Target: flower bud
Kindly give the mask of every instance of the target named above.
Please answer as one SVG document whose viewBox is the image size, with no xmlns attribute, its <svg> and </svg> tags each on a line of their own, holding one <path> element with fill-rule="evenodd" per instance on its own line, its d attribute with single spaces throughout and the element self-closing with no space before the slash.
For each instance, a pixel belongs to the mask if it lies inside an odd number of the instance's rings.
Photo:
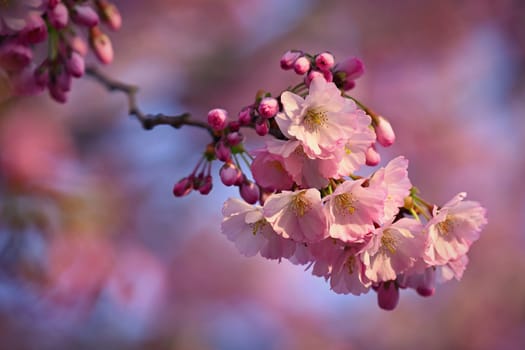
<svg viewBox="0 0 525 350">
<path fill-rule="evenodd" d="M 74 36 L 74 37 L 70 39 L 69 46 L 70 44 L 71 49 L 78 53 L 82 56 L 86 55 L 88 51 L 88 47 L 85 41 L 79 36 Z"/>
<path fill-rule="evenodd" d="M 295 61 L 294 66 L 294 70 L 297 74 L 302 75 L 309 71 L 311 67 L 311 65 L 310 60 L 304 56 L 301 56 Z"/>
<path fill-rule="evenodd" d="M 363 62 L 359 59 L 354 57 L 351 57 L 342 62 L 337 65 L 335 69 L 338 80 L 337 78 L 338 87 L 342 88 L 346 91 L 351 89 L 355 87 L 355 79 L 359 78 L 364 72 L 364 66 Z"/>
<path fill-rule="evenodd" d="M 373 125 L 377 136 L 377 140 L 382 146 L 387 147 L 393 144 L 395 140 L 395 135 L 392 127 L 390 123 L 386 119 L 381 116 L 377 118 L 378 123 Z"/>
<path fill-rule="evenodd" d="M 251 122 L 251 108 L 247 107 L 245 107 L 239 112 L 238 117 L 239 124 L 245 126 L 250 124 Z"/>
<path fill-rule="evenodd" d="M 335 62 L 334 56 L 330 53 L 326 52 L 317 55 L 315 59 L 315 64 L 318 69 L 324 72 L 324 71 L 328 71 L 334 66 Z"/>
<path fill-rule="evenodd" d="M 211 175 L 207 175 L 203 180 L 201 184 L 198 188 L 198 190 L 201 194 L 206 195 L 210 193 L 212 189 L 213 185 L 212 181 L 212 177 Z"/>
<path fill-rule="evenodd" d="M 96 27 L 91 27 L 90 34 L 89 38 L 90 44 L 96 55 L 99 60 L 100 61 L 105 64 L 109 64 L 113 59 L 113 50 L 111 42 L 108 36 L 103 33 Z"/>
<path fill-rule="evenodd" d="M 41 16 L 33 13 L 28 15 L 26 22 L 26 26 L 22 29 L 18 36 L 20 43 L 27 44 L 36 44 L 46 40 L 47 36 L 47 28 L 45 23 Z"/>
<path fill-rule="evenodd" d="M 381 283 L 377 291 L 378 299 L 378 304 L 380 308 L 389 311 L 395 309 L 399 301 L 399 291 L 397 287 L 393 281 L 389 281 L 391 282 L 386 282 Z"/>
<path fill-rule="evenodd" d="M 242 173 L 233 163 L 229 162 L 227 162 L 221 167 L 220 172 L 220 177 L 223 184 L 227 186 L 231 186 L 238 182 L 239 178 L 242 178 Z"/>
<path fill-rule="evenodd" d="M 259 199 L 260 192 L 259 188 L 256 184 L 251 181 L 247 180 L 246 180 L 240 185 L 239 190 L 241 196 L 247 203 L 251 204 L 255 204 Z"/>
<path fill-rule="evenodd" d="M 44 87 L 48 85 L 49 81 L 49 64 L 48 60 L 45 60 L 34 72 L 34 77 L 36 84 L 42 87 Z"/>
<path fill-rule="evenodd" d="M 293 68 L 295 61 L 303 54 L 299 51 L 288 51 L 281 57 L 280 61 L 280 65 L 283 70 L 289 70 Z"/>
<path fill-rule="evenodd" d="M 256 133 L 260 136 L 264 136 L 268 134 L 269 132 L 269 124 L 268 120 L 264 120 L 257 122 L 255 125 L 255 129 Z"/>
<path fill-rule="evenodd" d="M 47 13 L 50 24 L 57 29 L 62 29 L 66 27 L 69 19 L 69 15 L 67 7 L 62 3 L 60 2 L 61 3 L 57 3 L 54 7 L 49 9 Z"/>
<path fill-rule="evenodd" d="M 231 155 L 231 151 L 229 147 L 227 147 L 223 141 L 218 141 L 215 147 L 215 156 L 221 161 L 226 162 L 226 161 L 230 160 Z"/>
<path fill-rule="evenodd" d="M 230 132 L 235 132 L 240 130 L 240 125 L 239 121 L 232 121 L 228 123 L 228 128 Z"/>
<path fill-rule="evenodd" d="M 226 110 L 218 108 L 209 111 L 207 117 L 208 123 L 212 128 L 215 131 L 221 131 L 226 128 L 228 115 Z"/>
<path fill-rule="evenodd" d="M 8 42 L 0 47 L 0 67 L 7 71 L 14 72 L 20 71 L 27 67 L 31 62 L 33 55 L 32 50 L 27 46 L 12 42 Z"/>
<path fill-rule="evenodd" d="M 73 8 L 72 17 L 73 21 L 78 24 L 88 27 L 94 27 L 99 23 L 99 19 L 98 15 L 92 7 L 88 5 L 78 5 Z"/>
<path fill-rule="evenodd" d="M 101 1 L 97 1 L 97 3 L 99 10 L 102 14 L 102 18 L 109 28 L 115 31 L 120 29 L 122 24 L 122 18 L 120 13 L 117 7 L 112 3 L 103 0 Z"/>
<path fill-rule="evenodd" d="M 67 92 L 71 90 L 72 80 L 71 76 L 66 70 L 62 70 L 58 75 L 56 78 L 56 85 L 62 90 L 66 92 Z"/>
<path fill-rule="evenodd" d="M 429 267 L 431 268 L 426 268 L 424 272 L 420 277 L 417 284 L 416 290 L 418 294 L 424 297 L 429 297 L 433 295 L 435 291 L 435 271 L 433 267 Z"/>
<path fill-rule="evenodd" d="M 62 90 L 56 83 L 54 84 L 49 84 L 48 87 L 49 93 L 52 98 L 56 101 L 60 103 L 66 103 L 67 101 L 67 91 Z"/>
<path fill-rule="evenodd" d="M 85 69 L 85 65 L 84 58 L 78 53 L 74 51 L 73 51 L 70 56 L 66 62 L 66 68 L 69 73 L 70 74 L 74 77 L 79 78 L 83 76 L 84 74 Z"/>
<path fill-rule="evenodd" d="M 374 145 L 371 145 L 366 152 L 365 157 L 366 155 L 366 165 L 370 166 L 374 166 L 378 165 L 381 159 L 380 155 L 376 150 Z"/>
<path fill-rule="evenodd" d="M 261 100 L 261 101 L 258 107 L 258 111 L 261 116 L 266 119 L 274 117 L 279 111 L 279 105 L 278 101 L 274 98 L 272 97 L 266 97 Z"/>
<path fill-rule="evenodd" d="M 309 87 L 311 83 L 314 79 L 318 77 L 322 77 L 328 82 L 332 82 L 333 78 L 332 72 L 328 71 L 323 72 L 316 70 L 311 70 L 305 78 L 305 84 Z"/>
<path fill-rule="evenodd" d="M 243 142 L 244 141 L 244 137 L 241 133 L 237 132 L 232 132 L 227 134 L 226 139 L 229 145 L 231 146 L 235 146 Z"/>
<path fill-rule="evenodd" d="M 192 191 L 193 187 L 193 181 L 194 180 L 189 177 L 185 177 L 175 184 L 173 189 L 173 193 L 175 197 L 182 197 L 187 195 Z"/>
</svg>

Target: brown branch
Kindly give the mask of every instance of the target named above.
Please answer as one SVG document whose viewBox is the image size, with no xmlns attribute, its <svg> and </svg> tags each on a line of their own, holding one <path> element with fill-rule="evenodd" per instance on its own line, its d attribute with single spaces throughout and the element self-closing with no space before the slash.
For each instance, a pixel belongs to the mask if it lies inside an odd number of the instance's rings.
<svg viewBox="0 0 525 350">
<path fill-rule="evenodd" d="M 178 129 L 185 125 L 193 126 L 207 130 L 214 140 L 217 138 L 211 127 L 206 123 L 190 119 L 192 114 L 188 113 L 184 113 L 179 115 L 171 116 L 163 114 L 147 114 L 141 111 L 137 102 L 137 94 L 139 89 L 137 86 L 124 83 L 113 79 L 107 76 L 97 68 L 89 65 L 86 69 L 86 74 L 92 77 L 104 86 L 108 91 L 119 91 L 125 94 L 128 100 L 128 114 L 136 117 L 144 129 L 150 130 L 159 125 L 168 125 Z"/>
</svg>

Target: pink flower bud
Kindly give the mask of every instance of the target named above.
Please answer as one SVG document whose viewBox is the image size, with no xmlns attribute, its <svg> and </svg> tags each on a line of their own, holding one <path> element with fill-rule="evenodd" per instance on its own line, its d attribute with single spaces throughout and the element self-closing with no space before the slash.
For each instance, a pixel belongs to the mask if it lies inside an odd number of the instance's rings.
<svg viewBox="0 0 525 350">
<path fill-rule="evenodd" d="M 301 56 L 295 61 L 294 66 L 294 70 L 297 74 L 302 75 L 309 71 L 311 67 L 311 65 L 310 60 L 304 56 Z"/>
<path fill-rule="evenodd" d="M 295 61 L 303 54 L 299 51 L 288 51 L 281 57 L 280 61 L 280 65 L 283 70 L 289 70 L 293 68 Z"/>
<path fill-rule="evenodd" d="M 85 56 L 86 55 L 88 51 L 88 47 L 85 41 L 79 36 L 75 36 L 70 40 L 69 44 L 72 49 L 73 50 L 83 56 Z"/>
<path fill-rule="evenodd" d="M 240 125 L 239 121 L 232 121 L 228 123 L 228 128 L 230 132 L 235 132 L 240 130 Z"/>
<path fill-rule="evenodd" d="M 214 131 L 221 131 L 226 128 L 227 123 L 228 115 L 226 110 L 218 108 L 209 111 L 207 116 L 208 124 L 212 127 Z"/>
<path fill-rule="evenodd" d="M 51 25 L 57 29 L 62 29 L 66 27 L 69 19 L 69 15 L 67 7 L 62 3 L 61 2 L 56 4 L 57 5 L 53 7 L 48 10 L 47 14 Z"/>
<path fill-rule="evenodd" d="M 39 43 L 47 39 L 47 28 L 45 23 L 41 16 L 36 14 L 29 14 L 26 21 L 26 26 L 22 29 L 18 36 L 20 43 L 27 44 L 34 44 Z"/>
<path fill-rule="evenodd" d="M 378 165 L 381 159 L 380 155 L 376 150 L 374 145 L 371 145 L 366 152 L 366 165 L 370 166 L 374 166 Z"/>
<path fill-rule="evenodd" d="M 259 188 L 256 184 L 251 181 L 247 180 L 245 180 L 240 186 L 239 190 L 241 196 L 246 202 L 250 204 L 254 204 L 259 200 L 260 192 Z"/>
<path fill-rule="evenodd" d="M 395 135 L 392 127 L 390 123 L 386 119 L 379 115 L 377 124 L 374 125 L 375 133 L 376 131 L 377 140 L 382 146 L 387 147 L 393 144 L 395 140 Z"/>
<path fill-rule="evenodd" d="M 221 167 L 220 172 L 220 177 L 223 184 L 227 186 L 231 186 L 235 184 L 241 177 L 242 179 L 242 173 L 233 163 L 229 162 L 227 162 Z"/>
<path fill-rule="evenodd" d="M 251 122 L 251 108 L 247 107 L 245 107 L 239 112 L 238 117 L 239 124 L 244 126 L 250 124 Z"/>
<path fill-rule="evenodd" d="M 352 89 L 355 85 L 354 80 L 358 78 L 364 74 L 364 66 L 363 62 L 359 59 L 355 57 L 351 57 L 338 64 L 335 69 L 336 73 L 340 78 L 341 83 L 344 90 L 348 90 Z"/>
<path fill-rule="evenodd" d="M 67 102 L 67 91 L 62 90 L 57 84 L 49 84 L 48 88 L 50 96 L 56 101 L 60 103 L 64 103 Z"/>
<path fill-rule="evenodd" d="M 311 70 L 305 78 L 305 83 L 309 88 L 310 83 L 317 77 L 322 77 L 328 82 L 332 82 L 333 78 L 332 72 L 328 71 L 323 72 L 316 70 Z"/>
<path fill-rule="evenodd" d="M 269 132 L 269 128 L 270 128 L 268 120 L 262 120 L 264 121 L 257 122 L 255 125 L 255 129 L 256 133 L 260 136 L 264 136 L 268 134 Z"/>
<path fill-rule="evenodd" d="M 49 79 L 49 63 L 46 59 L 35 71 L 34 73 L 34 77 L 35 81 L 39 86 L 44 87 L 48 85 Z"/>
<path fill-rule="evenodd" d="M 315 64 L 318 69 L 322 71 L 328 71 L 334 66 L 335 62 L 334 56 L 331 53 L 325 52 L 322 53 L 317 55 L 315 59 Z"/>
<path fill-rule="evenodd" d="M 187 195 L 192 191 L 193 187 L 193 179 L 189 177 L 182 178 L 179 182 L 174 185 L 173 192 L 174 196 L 178 197 L 182 197 Z"/>
<path fill-rule="evenodd" d="M 100 1 L 97 1 L 97 3 L 99 10 L 102 14 L 102 18 L 109 28 L 115 31 L 120 29 L 122 24 L 122 18 L 120 13 L 118 9 L 115 5 L 104 0 Z"/>
<path fill-rule="evenodd" d="M 434 268 L 430 267 L 431 268 L 426 268 L 424 272 L 420 277 L 417 284 L 416 290 L 418 294 L 424 297 L 429 297 L 433 295 L 435 291 L 435 272 Z"/>
<path fill-rule="evenodd" d="M 215 154 L 217 158 L 221 161 L 225 162 L 229 160 L 230 160 L 231 155 L 231 151 L 229 147 L 227 147 L 223 141 L 218 141 L 215 147 Z"/>
<path fill-rule="evenodd" d="M 199 186 L 198 190 L 201 194 L 206 195 L 210 193 L 212 189 L 213 185 L 212 181 L 212 177 L 211 175 L 207 175 L 204 179 L 200 186 Z"/>
<path fill-rule="evenodd" d="M 71 76 L 66 70 L 62 70 L 58 75 L 56 78 L 56 84 L 59 88 L 65 92 L 67 92 L 71 90 L 72 80 Z"/>
<path fill-rule="evenodd" d="M 279 110 L 279 104 L 277 100 L 275 98 L 271 97 L 266 97 L 261 100 L 261 101 L 258 107 L 258 111 L 261 116 L 266 119 L 274 117 L 278 112 Z"/>
<path fill-rule="evenodd" d="M 393 281 L 389 282 L 385 282 L 381 283 L 377 291 L 378 297 L 378 304 L 380 308 L 386 310 L 391 311 L 389 310 L 394 310 L 397 305 L 399 301 L 399 291 L 397 287 Z"/>
<path fill-rule="evenodd" d="M 95 53 L 97 57 L 102 63 L 106 64 L 110 63 L 113 59 L 113 50 L 111 42 L 109 38 L 96 27 L 92 27 L 90 31 L 90 35 L 89 40 L 90 40 L 90 44 Z"/>
<path fill-rule="evenodd" d="M 230 146 L 235 146 L 239 144 L 244 141 L 244 137 L 241 133 L 237 132 L 232 132 L 227 135 L 226 138 L 227 141 Z"/>
<path fill-rule="evenodd" d="M 20 71 L 27 67 L 31 62 L 33 55 L 32 50 L 27 46 L 12 42 L 8 42 L 0 47 L 0 67 L 8 71 L 15 72 Z"/>
<path fill-rule="evenodd" d="M 78 5 L 73 8 L 72 17 L 73 21 L 78 24 L 83 26 L 90 27 L 96 26 L 99 22 L 99 18 L 98 15 L 92 7 L 88 5 Z"/>
<path fill-rule="evenodd" d="M 55 8 L 58 4 L 61 1 L 59 0 L 48 0 L 47 3 L 48 8 L 51 9 Z"/>
<path fill-rule="evenodd" d="M 73 51 L 70 56 L 66 62 L 66 68 L 69 73 L 70 74 L 74 77 L 79 78 L 83 76 L 84 74 L 85 69 L 85 65 L 84 58 L 78 53 Z"/>
</svg>

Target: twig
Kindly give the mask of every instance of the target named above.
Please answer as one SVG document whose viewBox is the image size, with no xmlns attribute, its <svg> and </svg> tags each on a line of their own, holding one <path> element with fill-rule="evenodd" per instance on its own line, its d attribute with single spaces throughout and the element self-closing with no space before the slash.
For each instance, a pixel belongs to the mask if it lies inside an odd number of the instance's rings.
<svg viewBox="0 0 525 350">
<path fill-rule="evenodd" d="M 191 114 L 185 113 L 179 115 L 171 116 L 163 114 L 146 114 L 142 112 L 138 105 L 137 100 L 138 87 L 115 80 L 107 76 L 95 67 L 91 66 L 86 67 L 86 74 L 92 77 L 102 84 L 108 91 L 119 91 L 125 94 L 128 99 L 128 114 L 136 117 L 144 129 L 150 130 L 159 125 L 168 125 L 177 129 L 185 125 L 193 126 L 207 130 L 214 140 L 217 138 L 211 127 L 207 124 L 201 121 L 191 120 Z"/>
</svg>

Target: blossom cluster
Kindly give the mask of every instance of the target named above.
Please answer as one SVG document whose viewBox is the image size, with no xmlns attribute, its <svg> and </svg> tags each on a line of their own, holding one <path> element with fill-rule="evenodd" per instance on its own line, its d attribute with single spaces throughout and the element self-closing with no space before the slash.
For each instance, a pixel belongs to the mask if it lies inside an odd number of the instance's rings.
<svg viewBox="0 0 525 350">
<path fill-rule="evenodd" d="M 188 195 L 193 189 L 206 194 L 211 190 L 210 164 L 215 160 L 223 162 L 220 172 L 221 181 L 228 186 L 238 186 L 241 199 L 227 199 L 223 208 L 222 231 L 244 256 L 258 255 L 270 259 L 287 259 L 295 264 L 307 265 L 313 275 L 324 277 L 336 293 L 360 295 L 372 289 L 377 292 L 379 307 L 389 310 L 394 309 L 399 301 L 399 288 L 414 288 L 422 297 L 434 294 L 435 282 L 461 278 L 468 261 L 467 253 L 487 221 L 485 210 L 478 202 L 465 200 L 467 194 L 461 193 L 442 206 L 432 205 L 422 198 L 408 177 L 408 160 L 401 155 L 367 176 L 356 175 L 365 166 L 377 166 L 381 160 L 376 145 L 387 147 L 395 142 L 395 134 L 390 123 L 347 94 L 363 71 L 363 62 L 353 57 L 337 65 L 333 56 L 328 52 L 312 55 L 290 50 L 281 59 L 281 68 L 293 70 L 304 77 L 302 82 L 274 97 L 264 93 L 259 94 L 254 103 L 242 109 L 236 120 L 230 120 L 227 111 L 217 108 L 208 113 L 208 124 L 216 136 L 192 174 L 175 185 L 174 192 L 176 196 Z M 242 127 L 255 129 L 257 134 L 265 137 L 264 146 L 251 152 L 244 150 Z M 249 179 L 248 172 L 252 173 L 253 181 Z"/>
<path fill-rule="evenodd" d="M 0 1 L 0 78 L 8 82 L 11 95 L 35 95 L 47 89 L 51 97 L 58 102 L 64 103 L 71 88 L 72 79 L 83 76 L 85 69 L 85 58 L 89 50 L 85 37 L 99 61 L 103 63 L 111 63 L 113 56 L 111 41 L 99 25 L 102 21 L 110 30 L 119 30 L 122 20 L 116 5 L 105 0 L 16 0 Z M 43 43 L 47 43 L 47 53 L 42 53 L 39 49 Z"/>
</svg>

